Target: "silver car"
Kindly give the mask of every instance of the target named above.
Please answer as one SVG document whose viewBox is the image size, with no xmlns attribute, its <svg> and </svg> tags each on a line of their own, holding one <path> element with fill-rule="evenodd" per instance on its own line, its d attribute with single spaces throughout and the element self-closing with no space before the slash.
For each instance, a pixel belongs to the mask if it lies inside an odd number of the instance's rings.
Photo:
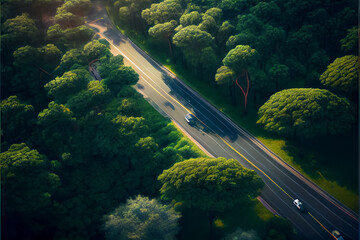
<svg viewBox="0 0 360 240">
<path fill-rule="evenodd" d="M 293 204 L 297 207 L 300 212 L 305 212 L 306 210 L 304 205 L 303 204 L 299 199 L 295 199 L 293 202 Z"/>
</svg>

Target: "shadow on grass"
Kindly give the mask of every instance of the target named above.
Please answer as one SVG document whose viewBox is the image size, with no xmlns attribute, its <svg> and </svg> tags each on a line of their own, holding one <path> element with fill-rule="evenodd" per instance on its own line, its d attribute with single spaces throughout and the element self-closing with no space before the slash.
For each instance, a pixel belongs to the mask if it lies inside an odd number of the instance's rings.
<svg viewBox="0 0 360 240">
<path fill-rule="evenodd" d="M 214 223 L 215 234 L 212 239 L 222 239 L 226 234 L 230 234 L 238 228 L 245 230 L 254 229 L 261 237 L 265 234 L 267 222 L 259 217 L 265 210 L 261 209 L 261 213 L 259 213 L 259 203 L 256 199 L 251 201 L 246 201 L 229 210 L 215 214 L 215 220 L 222 222 L 223 224 L 218 224 L 218 226 Z M 182 211 L 182 217 L 180 221 L 181 229 L 178 235 L 178 240 L 187 240 L 210 239 L 209 230 L 210 229 L 208 216 L 206 212 L 198 209 L 186 209 Z M 269 211 L 270 219 L 273 215 Z"/>
<path fill-rule="evenodd" d="M 288 142 L 284 150 L 288 152 L 289 155 L 293 157 L 295 163 L 299 164 L 305 172 L 313 178 L 318 178 L 322 176 L 327 179 L 332 179 L 340 184 L 338 185 L 347 186 L 352 191 L 358 193 L 358 181 L 354 181 L 358 176 L 358 164 L 357 156 L 358 152 L 357 145 L 358 147 L 357 131 L 355 129 L 344 134 L 333 136 L 320 137 L 312 140 L 309 140 L 301 144 L 293 140 Z"/>
<path fill-rule="evenodd" d="M 309 177 L 313 181 L 340 201 L 357 212 L 358 206 L 357 202 L 358 194 L 358 147 L 357 128 L 345 134 L 329 137 L 321 137 L 302 143 L 292 140 L 284 140 L 265 131 L 255 123 L 258 119 L 257 112 L 258 109 L 268 98 L 259 99 L 259 95 L 256 100 L 254 94 L 250 89 L 247 114 L 243 111 L 243 99 L 240 90 L 235 87 L 236 102 L 236 106 L 232 106 L 227 88 L 220 86 L 209 86 L 208 83 L 199 81 L 193 74 L 190 74 L 178 64 L 170 64 L 170 69 L 181 79 L 193 89 L 201 94 L 208 101 L 229 117 L 236 123 L 258 138 L 267 138 L 264 144 L 291 165 Z M 151 40 L 133 31 L 127 31 L 126 34 L 139 46 L 160 62 L 168 64 L 168 57 L 166 53 L 154 45 Z"/>
</svg>

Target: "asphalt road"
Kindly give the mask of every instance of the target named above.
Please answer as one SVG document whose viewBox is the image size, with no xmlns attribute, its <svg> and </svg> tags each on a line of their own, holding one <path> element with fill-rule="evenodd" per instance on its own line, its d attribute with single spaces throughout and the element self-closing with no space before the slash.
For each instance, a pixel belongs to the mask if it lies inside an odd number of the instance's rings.
<svg viewBox="0 0 360 240">
<path fill-rule="evenodd" d="M 252 136 L 240 127 L 236 125 L 219 111 L 207 102 L 198 94 L 188 87 L 167 70 L 153 60 L 122 34 L 111 24 L 104 9 L 98 6 L 88 18 L 89 26 L 96 28 L 100 36 L 108 40 L 111 44 L 111 50 L 114 55 L 120 54 L 124 56 L 124 63 L 134 68 L 138 72 L 140 79 L 136 87 L 144 96 L 158 111 L 172 120 L 211 156 L 237 159 L 243 166 L 255 170 L 262 178 L 265 183 L 261 196 L 275 211 L 292 222 L 298 231 L 307 239 L 336 239 L 330 232 L 335 229 L 339 230 L 345 239 L 359 239 L 359 218 L 357 214 L 350 210 L 289 166 Z M 297 197 L 306 205 L 307 211 L 303 213 L 299 212 L 292 202 Z M 189 111 L 196 116 L 196 126 L 192 127 L 185 121 L 184 117 Z"/>
</svg>

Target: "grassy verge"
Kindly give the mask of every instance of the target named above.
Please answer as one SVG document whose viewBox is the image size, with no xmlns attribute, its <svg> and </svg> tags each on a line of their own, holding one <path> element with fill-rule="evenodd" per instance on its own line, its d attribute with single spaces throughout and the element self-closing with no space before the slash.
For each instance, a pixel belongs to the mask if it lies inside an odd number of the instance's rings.
<svg viewBox="0 0 360 240">
<path fill-rule="evenodd" d="M 305 176 L 310 179 L 323 189 L 329 193 L 341 202 L 353 210 L 357 212 L 358 210 L 358 196 L 355 190 L 350 190 L 346 187 L 341 185 L 336 181 L 332 181 L 325 178 L 322 172 L 327 172 L 326 169 L 320 170 L 308 171 L 304 171 L 304 167 L 300 164 L 298 158 L 290 155 L 290 151 L 286 151 L 287 145 L 286 141 L 282 140 L 259 137 L 257 138 L 286 162 L 292 166 Z M 311 161 L 311 154 L 306 158 Z"/>
<path fill-rule="evenodd" d="M 151 41 L 148 41 L 138 34 L 118 27 L 122 32 L 132 39 L 132 41 L 158 61 L 162 63 L 192 88 L 199 93 L 211 103 L 224 113 L 236 123 L 251 133 L 266 145 L 270 149 L 285 161 L 351 209 L 357 212 L 359 210 L 358 201 L 358 177 L 357 146 L 358 140 L 356 134 L 350 134 L 350 137 L 345 135 L 346 145 L 342 140 L 331 138 L 320 139 L 304 146 L 300 146 L 300 143 L 277 139 L 265 132 L 256 125 L 257 115 L 257 110 L 261 103 L 260 101 L 256 102 L 249 101 L 248 110 L 245 115 L 240 104 L 235 107 L 230 104 L 225 91 L 221 95 L 221 90 L 210 86 L 206 83 L 198 81 L 197 79 L 186 72 L 179 66 L 169 64 L 169 60 L 164 51 L 158 51 L 151 45 Z"/>
</svg>

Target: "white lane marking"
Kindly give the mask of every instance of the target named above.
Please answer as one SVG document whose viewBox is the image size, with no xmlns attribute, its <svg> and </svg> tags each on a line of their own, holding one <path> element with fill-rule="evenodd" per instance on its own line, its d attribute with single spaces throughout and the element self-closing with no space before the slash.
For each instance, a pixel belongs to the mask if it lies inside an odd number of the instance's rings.
<svg viewBox="0 0 360 240">
<path fill-rule="evenodd" d="M 223 149 L 223 151 L 230 155 L 231 157 L 232 155 L 221 146 L 217 140 L 216 140 L 210 135 L 204 132 L 203 133 L 205 134 L 215 142 L 219 147 Z M 141 76 L 141 79 L 149 85 L 151 86 L 151 85 L 146 79 Z M 170 101 L 168 102 L 172 101 L 168 99 L 163 95 L 161 94 L 160 96 L 167 101 Z M 176 105 L 177 105 L 181 107 L 183 106 L 179 105 L 176 101 L 172 103 Z M 163 110 L 170 118 L 171 116 L 171 115 Z M 208 146 L 210 150 L 212 148 Z M 155 88 L 154 91 L 156 91 Z"/>
<path fill-rule="evenodd" d="M 167 94 L 169 94 L 164 90 L 141 69 L 128 57 L 118 48 L 113 44 L 109 41 L 120 53 L 121 54 L 136 67 L 146 76 L 159 88 L 164 92 Z M 301 186 L 284 173 L 283 171 L 273 164 L 273 162 L 265 158 L 266 162 L 267 161 L 281 172 L 288 178 L 305 191 L 313 198 L 327 209 L 332 213 L 329 209 L 312 195 L 306 190 Z M 255 145 L 260 146 L 253 141 L 252 141 L 253 137 L 249 136 L 246 132 L 241 129 L 240 128 L 240 132 L 247 136 L 249 140 L 255 144 Z M 264 157 L 263 154 L 253 147 L 250 143 L 246 141 L 247 144 L 262 156 Z M 151 74 L 155 76 L 155 74 L 142 64 L 144 68 L 150 72 Z M 217 119 L 219 118 L 210 112 L 205 108 L 203 108 Z M 133 54 L 129 53 L 131 52 L 126 51 L 127 53 L 136 59 Z M 340 219 L 345 223 L 350 225 L 341 218 Z M 227 129 L 231 130 L 225 125 L 227 124 L 221 124 L 224 125 Z M 108 38 L 102 34 L 107 40 L 111 40 Z M 220 147 L 221 145 L 213 139 Z M 224 151 L 228 153 L 225 149 L 221 147 Z M 251 155 L 247 152 L 249 156 L 250 156 L 254 159 Z M 189 96 L 194 99 L 191 95 L 187 94 Z M 285 184 L 281 181 L 284 186 L 286 186 L 286 184 Z M 195 99 L 195 101 L 199 103 L 200 102 Z M 212 128 L 208 128 L 215 132 Z M 213 123 L 210 119 L 207 120 Z M 269 157 L 273 158 L 272 156 L 268 155 Z M 148 61 L 145 57 L 144 60 Z M 180 90 L 184 92 L 181 88 Z M 130 41 L 130 45 L 132 45 Z M 156 62 L 154 63 L 158 65 Z M 141 55 L 143 54 L 138 53 Z M 238 126 L 237 129 L 239 130 Z M 263 153 L 265 153 L 264 150 Z M 244 150 L 242 147 L 241 148 Z"/>
<path fill-rule="evenodd" d="M 275 165 L 272 161 L 268 161 L 272 166 L 280 172 L 288 179 L 296 185 L 305 192 L 307 193 L 307 195 L 319 204 L 329 212 L 336 217 L 345 224 L 349 226 L 351 228 L 356 231 L 359 231 L 355 228 L 349 223 L 342 218 L 337 215 L 332 211 L 312 194 L 306 189 L 293 179 L 291 177 L 284 173 L 285 172 Z M 260 152 L 258 151 L 250 144 L 244 139 L 252 149 L 253 149 L 265 159 L 267 158 L 262 154 L 267 154 L 264 152 Z M 246 151 L 241 145 L 236 142 L 234 143 L 251 157 L 249 158 L 256 159 Z M 278 178 L 279 183 L 280 182 L 290 190 L 294 196 L 294 193 L 283 181 Z M 319 212 L 313 208 L 313 210 L 317 212 L 319 215 L 325 219 L 331 224 L 324 215 Z M 264 169 L 266 169 L 260 162 L 258 163 L 263 166 Z"/>
<path fill-rule="evenodd" d="M 295 214 L 299 214 L 298 210 L 295 209 L 295 206 L 292 205 L 291 202 L 287 202 L 283 201 L 283 199 L 279 197 L 279 200 L 285 204 L 290 210 L 291 208 L 291 212 L 294 212 L 293 215 Z M 301 218 L 305 224 L 311 228 L 322 240 L 323 238 L 317 230 L 313 228 L 313 226 L 304 219 L 303 215 L 302 218 Z M 278 196 L 270 187 L 268 188 L 274 195 Z M 296 224 L 292 222 L 292 224 L 296 225 L 299 229 L 301 229 L 298 224 Z M 271 200 L 267 200 L 265 201 L 272 202 Z M 302 232 L 307 232 L 305 231 L 304 231 Z"/>
</svg>

